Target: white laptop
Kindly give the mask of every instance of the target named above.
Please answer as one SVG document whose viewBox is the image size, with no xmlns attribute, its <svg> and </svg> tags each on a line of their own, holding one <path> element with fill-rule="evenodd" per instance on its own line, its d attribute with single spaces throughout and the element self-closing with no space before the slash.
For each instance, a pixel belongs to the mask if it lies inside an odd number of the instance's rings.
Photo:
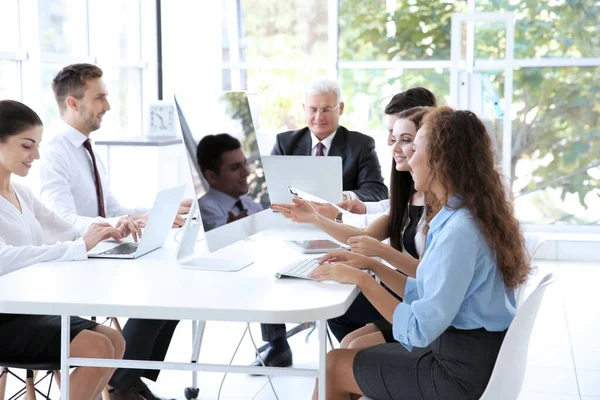
<svg viewBox="0 0 600 400">
<path fill-rule="evenodd" d="M 337 156 L 279 156 L 271 155 L 269 156 L 261 156 L 271 203 L 291 203 L 292 195 L 288 189 L 288 186 L 307 192 L 324 200 L 335 204 L 342 201 L 343 181 L 342 158 Z"/>
<path fill-rule="evenodd" d="M 116 242 L 112 243 L 102 242 L 88 253 L 88 258 L 108 258 L 133 259 L 141 256 L 163 246 L 177 214 L 178 209 L 183 196 L 186 185 L 182 185 L 161 191 L 157 194 L 141 239 L 137 243 L 127 239 L 120 244 Z"/>
</svg>

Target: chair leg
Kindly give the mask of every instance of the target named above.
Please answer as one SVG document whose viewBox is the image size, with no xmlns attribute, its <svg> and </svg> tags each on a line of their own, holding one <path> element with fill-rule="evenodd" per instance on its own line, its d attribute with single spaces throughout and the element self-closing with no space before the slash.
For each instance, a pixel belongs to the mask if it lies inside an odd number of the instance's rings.
<svg viewBox="0 0 600 400">
<path fill-rule="evenodd" d="M 114 327 L 119 333 L 122 333 L 122 328 L 117 318 L 116 317 L 112 317 L 111 320 Z"/>
<path fill-rule="evenodd" d="M 0 366 L 1 375 L 0 376 L 0 400 L 4 400 L 5 396 L 6 386 L 7 377 L 8 373 L 7 372 L 8 370 L 4 367 Z"/>
<path fill-rule="evenodd" d="M 56 384 L 59 389 L 61 388 L 61 374 L 59 370 L 55 370 L 54 372 L 53 370 L 53 376 Z"/>
<path fill-rule="evenodd" d="M 109 396 L 108 388 L 106 386 L 101 393 L 102 400 L 109 400 L 110 397 Z"/>
<path fill-rule="evenodd" d="M 28 370 L 27 369 L 26 385 L 26 389 L 25 400 L 36 400 L 35 387 L 34 375 L 34 371 Z"/>
</svg>

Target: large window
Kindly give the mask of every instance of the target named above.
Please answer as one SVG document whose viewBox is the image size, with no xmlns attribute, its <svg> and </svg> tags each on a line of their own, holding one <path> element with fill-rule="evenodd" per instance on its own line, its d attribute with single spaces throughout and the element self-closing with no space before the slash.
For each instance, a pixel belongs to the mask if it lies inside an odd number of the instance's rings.
<svg viewBox="0 0 600 400">
<path fill-rule="evenodd" d="M 0 60 L 0 99 L 5 98 L 19 99 L 21 97 L 20 74 L 20 63 L 12 60 Z"/>
<path fill-rule="evenodd" d="M 155 30 L 155 2 L 146 0 L 1 0 L 0 5 L 0 98 L 9 98 L 23 101 L 39 112 L 44 122 L 48 125 L 58 117 L 58 109 L 50 86 L 52 79 L 61 68 L 74 62 L 86 62 L 95 64 L 103 69 L 112 109 L 106 116 L 101 130 L 96 134 L 96 138 L 121 134 L 130 135 L 143 135 L 143 122 L 147 100 L 156 98 L 156 80 L 153 68 L 155 64 L 155 52 L 146 51 L 156 47 Z"/>
<path fill-rule="evenodd" d="M 512 110 L 512 147 L 510 180 L 518 215 L 523 222 L 547 224 L 600 224 L 600 83 L 597 78 L 600 74 L 600 3 L 596 0 L 567 1 L 501 0 L 319 0 L 285 3 L 262 0 L 222 0 L 225 13 L 223 34 L 223 87 L 227 89 L 247 89 L 257 91 L 260 102 L 258 132 L 272 144 L 275 133 L 304 126 L 299 110 L 304 86 L 315 75 L 337 75 L 342 85 L 346 107 L 340 123 L 375 137 L 383 167 L 387 172 L 389 153 L 379 144 L 384 133 L 382 109 L 391 95 L 417 85 L 428 87 L 435 93 L 441 105 L 450 103 L 450 79 L 451 15 L 472 10 L 479 12 L 513 12 L 515 16 L 514 68 Z M 474 25 L 475 72 L 481 75 L 486 90 L 483 111 L 499 151 L 503 144 L 504 74 L 507 38 L 503 23 L 481 22 Z"/>
</svg>

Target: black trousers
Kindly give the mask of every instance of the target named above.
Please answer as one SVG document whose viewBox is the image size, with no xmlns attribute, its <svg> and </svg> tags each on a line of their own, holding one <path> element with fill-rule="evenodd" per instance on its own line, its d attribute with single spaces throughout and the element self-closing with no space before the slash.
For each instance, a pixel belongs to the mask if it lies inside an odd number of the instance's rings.
<svg viewBox="0 0 600 400">
<path fill-rule="evenodd" d="M 122 333 L 126 343 L 126 349 L 123 359 L 138 360 L 163 361 L 166 355 L 171 340 L 176 327 L 179 321 L 167 320 L 135 319 L 129 319 L 123 329 Z M 112 386 L 120 390 L 127 390 L 131 388 L 133 384 L 143 376 L 151 380 L 156 381 L 161 370 L 126 369 L 120 368 L 115 371 L 109 383 Z"/>
<path fill-rule="evenodd" d="M 339 342 L 348 334 L 364 326 L 369 323 L 372 323 L 383 318 L 376 309 L 362 293 L 360 292 L 344 315 L 328 320 L 328 324 L 333 334 Z M 281 337 L 285 337 L 286 331 L 284 324 L 261 324 L 262 337 L 263 341 L 271 342 L 276 339 Z M 384 286 L 391 294 L 400 299 L 396 294 L 384 285 Z"/>
</svg>

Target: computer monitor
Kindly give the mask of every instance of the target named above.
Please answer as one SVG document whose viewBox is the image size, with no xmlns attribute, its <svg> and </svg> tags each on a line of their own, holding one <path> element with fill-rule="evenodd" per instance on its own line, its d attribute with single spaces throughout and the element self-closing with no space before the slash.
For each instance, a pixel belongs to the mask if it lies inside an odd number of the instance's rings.
<svg viewBox="0 0 600 400">
<path fill-rule="evenodd" d="M 178 94 L 174 97 L 193 182 L 198 201 L 193 204 L 184 229 L 178 252 L 178 260 L 182 265 L 196 268 L 231 271 L 238 270 L 252 263 L 252 257 L 248 254 L 237 254 L 219 250 L 272 226 L 272 215 L 266 182 L 247 95 L 243 92 L 225 92 L 214 96 Z M 208 252 L 196 255 L 194 248 L 200 229 L 203 229 Z"/>
</svg>

